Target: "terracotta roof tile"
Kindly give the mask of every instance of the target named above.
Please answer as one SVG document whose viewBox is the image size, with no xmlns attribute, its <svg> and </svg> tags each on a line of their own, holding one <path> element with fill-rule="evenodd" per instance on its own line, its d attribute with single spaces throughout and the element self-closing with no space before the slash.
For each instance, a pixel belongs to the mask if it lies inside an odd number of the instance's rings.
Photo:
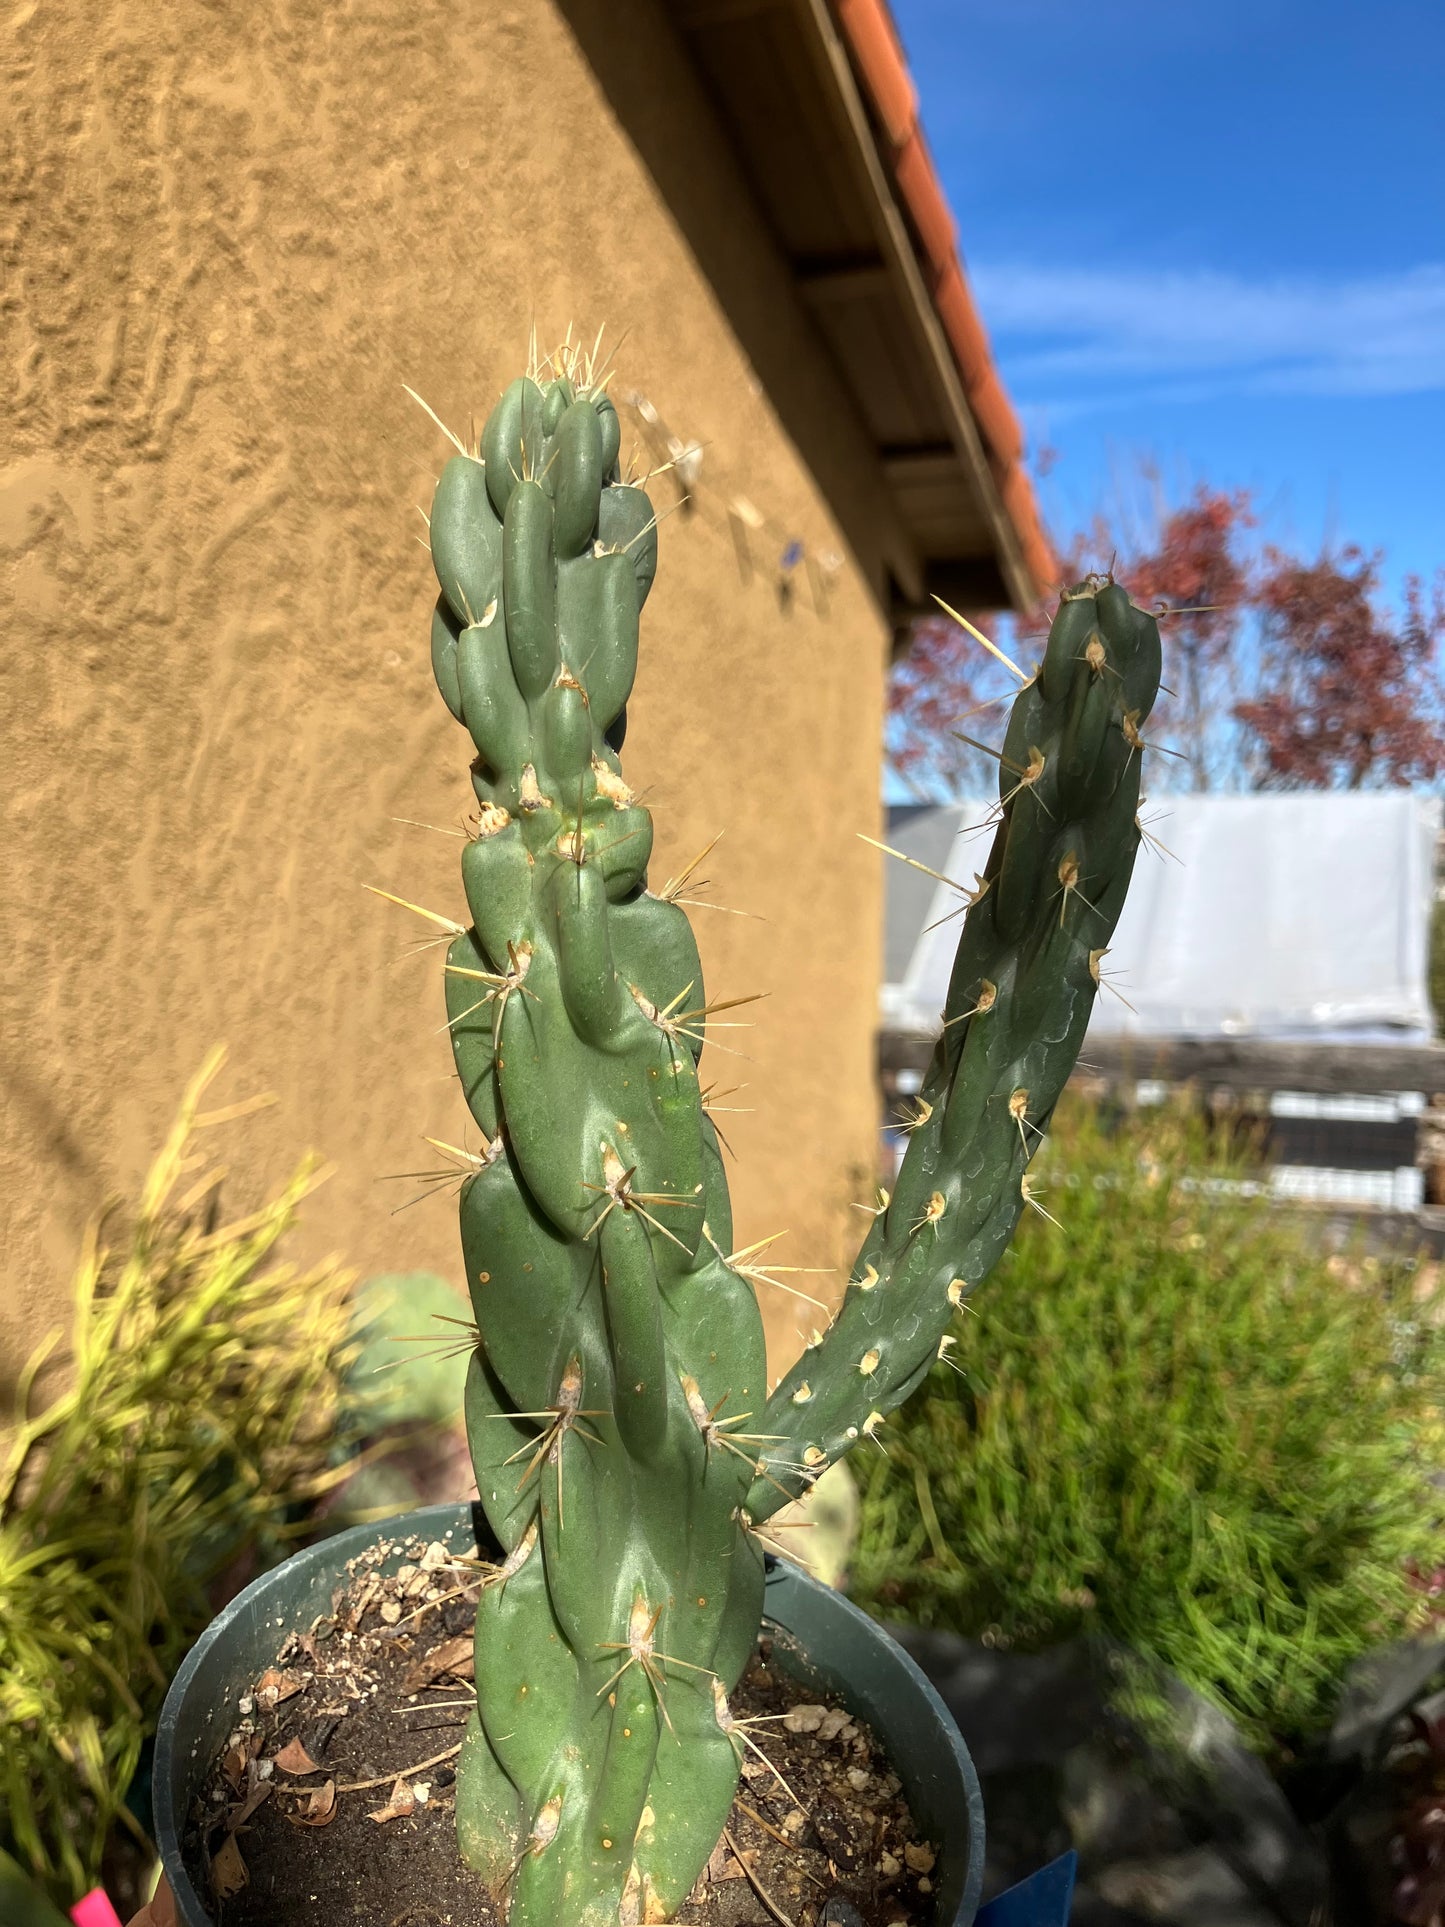
<svg viewBox="0 0 1445 1927">
<path fill-rule="evenodd" d="M 926 261 L 932 271 L 930 280 L 937 282 L 957 260 L 957 230 L 953 215 L 935 171 L 921 132 L 916 129 L 894 155 L 893 168 L 896 181 L 921 243 Z"/>
<path fill-rule="evenodd" d="M 981 368 L 992 364 L 988 338 L 959 264 L 956 260 L 951 264 L 934 292 L 935 304 L 962 371 Z"/>
<path fill-rule="evenodd" d="M 1016 467 L 1023 459 L 1025 443 L 1022 426 L 991 361 L 984 366 L 965 373 L 965 392 L 972 412 L 988 447 L 991 465 L 996 473 Z"/>
<path fill-rule="evenodd" d="M 1018 416 L 1004 391 L 958 255 L 956 225 L 928 150 L 919 119 L 917 95 L 886 0 L 833 0 L 837 19 L 866 94 L 885 137 L 882 143 L 900 198 L 914 228 L 936 309 L 963 381 L 964 392 L 984 443 L 1005 511 L 1013 525 L 1027 567 L 1041 593 L 1058 582 L 1059 566 L 1041 522 L 1032 486 L 1023 467 L 1024 437 Z"/>
<path fill-rule="evenodd" d="M 880 0 L 838 0 L 838 16 L 875 110 L 894 147 L 902 148 L 918 123 L 918 101 L 887 6 Z"/>
</svg>

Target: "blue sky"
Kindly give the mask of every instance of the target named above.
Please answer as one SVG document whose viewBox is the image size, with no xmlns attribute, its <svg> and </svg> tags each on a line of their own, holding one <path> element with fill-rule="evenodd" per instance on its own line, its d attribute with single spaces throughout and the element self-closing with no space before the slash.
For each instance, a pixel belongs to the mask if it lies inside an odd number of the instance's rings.
<svg viewBox="0 0 1445 1927">
<path fill-rule="evenodd" d="M 1327 539 L 1386 550 L 1386 581 L 1445 565 L 1445 9 L 1443 0 L 1317 0 L 1093 0 L 893 0 L 935 161 L 958 218 L 962 252 L 1008 388 L 1036 446 L 1050 445 L 1059 459 L 1039 488 L 1050 527 L 1065 535 L 1100 507 L 1139 506 L 1138 459 L 1157 458 L 1169 495 L 1182 498 L 1196 479 L 1254 490 L 1266 537 L 1312 553 Z"/>
</svg>

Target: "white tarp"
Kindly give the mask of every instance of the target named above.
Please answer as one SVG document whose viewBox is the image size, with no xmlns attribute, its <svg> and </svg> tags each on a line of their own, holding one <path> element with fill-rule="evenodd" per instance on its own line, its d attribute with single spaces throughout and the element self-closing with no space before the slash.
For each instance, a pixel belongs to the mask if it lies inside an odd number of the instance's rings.
<svg viewBox="0 0 1445 1927">
<path fill-rule="evenodd" d="M 1091 1032 L 1179 1039 L 1250 1037 L 1267 1040 L 1427 1043 L 1433 1033 L 1428 991 L 1429 934 L 1441 801 L 1405 792 L 1163 796 L 1146 808 L 1145 821 L 1175 857 L 1140 850 L 1129 895 L 1104 970 L 1121 995 L 1102 994 L 1096 1002 Z M 899 980 L 883 988 L 883 1022 L 888 1029 L 936 1031 L 959 929 L 958 919 L 925 929 L 959 904 L 958 894 L 940 883 L 914 937 L 892 930 L 889 953 L 907 959 Z M 952 809 L 953 835 L 934 822 L 934 848 L 946 843 L 949 856 L 933 865 L 965 885 L 982 866 L 989 840 L 969 831 L 987 816 L 985 803 Z M 919 894 L 893 890 L 889 908 L 916 919 Z"/>
</svg>

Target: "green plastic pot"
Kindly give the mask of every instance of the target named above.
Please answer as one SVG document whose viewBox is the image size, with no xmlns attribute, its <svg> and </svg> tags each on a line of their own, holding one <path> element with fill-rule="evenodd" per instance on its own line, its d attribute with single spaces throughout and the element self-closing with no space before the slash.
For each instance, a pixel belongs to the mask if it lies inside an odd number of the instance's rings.
<svg viewBox="0 0 1445 1927">
<path fill-rule="evenodd" d="M 765 1596 L 765 1625 L 775 1633 L 774 1662 L 803 1681 L 833 1692 L 877 1733 L 900 1780 L 922 1834 L 939 1845 L 934 1877 L 937 1927 L 971 1927 L 977 1911 L 984 1866 L 983 1800 L 971 1758 L 941 1699 L 918 1667 L 883 1629 L 842 1596 L 791 1565 L 769 1559 Z M 252 1582 L 212 1623 L 180 1668 L 164 1703 L 157 1735 L 153 1785 L 156 1840 L 183 1927 L 213 1927 L 214 1917 L 184 1868 L 181 1846 L 188 1814 L 234 1721 L 234 1706 L 274 1657 L 288 1632 L 304 1630 L 330 1609 L 333 1592 L 346 1581 L 346 1564 L 382 1539 L 468 1544 L 488 1538 L 482 1517 L 463 1505 L 438 1505 L 342 1532 L 309 1548 Z M 379 1570 L 393 1570 L 405 1557 L 399 1550 Z"/>
</svg>

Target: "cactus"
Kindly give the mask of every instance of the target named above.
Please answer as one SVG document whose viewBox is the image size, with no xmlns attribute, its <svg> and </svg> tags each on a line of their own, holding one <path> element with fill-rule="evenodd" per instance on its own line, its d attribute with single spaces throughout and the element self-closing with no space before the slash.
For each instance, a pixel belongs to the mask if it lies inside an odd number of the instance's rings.
<svg viewBox="0 0 1445 1927">
<path fill-rule="evenodd" d="M 921 1087 L 916 1116 L 892 1198 L 882 1197 L 827 1338 L 812 1343 L 772 1395 L 761 1429 L 777 1438 L 746 1505 L 759 1521 L 804 1485 L 795 1467 L 819 1472 L 908 1398 L 953 1343 L 946 1329 L 963 1300 L 1002 1254 L 1025 1205 L 1044 1212 L 1027 1170 L 1076 1061 L 1143 832 L 1138 821 L 1143 740 L 1139 731 L 1158 693 L 1161 642 L 1157 622 L 1110 579 L 1093 578 L 1064 593 L 1037 674 L 1025 680 L 1012 706 L 1000 763 L 1000 820 L 985 868 L 960 906 L 966 914 L 943 1014 L 943 1030 Z"/>
<path fill-rule="evenodd" d="M 990 1268 L 1028 1198 L 1026 1168 L 1074 1060 L 1138 843 L 1139 730 L 1158 681 L 1158 631 L 1113 584 L 1071 591 L 1008 726 L 1000 830 L 963 933 L 942 1035 L 894 1199 L 879 1209 L 838 1319 L 768 1399 L 763 1334 L 746 1254 L 733 1252 L 727 1185 L 698 1070 L 710 1014 L 692 930 L 672 891 L 647 888 L 652 820 L 624 783 L 618 757 L 658 538 L 647 493 L 619 479 L 619 421 L 586 357 L 571 354 L 507 388 L 473 449 L 447 462 L 429 520 L 440 593 L 433 620 L 433 667 L 445 702 L 475 743 L 476 826 L 461 859 L 470 923 L 449 925 L 445 993 L 456 1066 L 483 1143 L 466 1157 L 460 1227 L 477 1328 L 464 1405 L 481 1501 L 504 1558 L 482 1589 L 476 1628 L 476 1697 L 458 1767 L 458 1844 L 522 1927 L 591 1927 L 670 1917 L 686 1897 L 727 1821 L 744 1739 L 727 1705 L 759 1631 L 764 1577 L 758 1526 L 900 1402 L 930 1369 L 961 1295 Z"/>
</svg>

